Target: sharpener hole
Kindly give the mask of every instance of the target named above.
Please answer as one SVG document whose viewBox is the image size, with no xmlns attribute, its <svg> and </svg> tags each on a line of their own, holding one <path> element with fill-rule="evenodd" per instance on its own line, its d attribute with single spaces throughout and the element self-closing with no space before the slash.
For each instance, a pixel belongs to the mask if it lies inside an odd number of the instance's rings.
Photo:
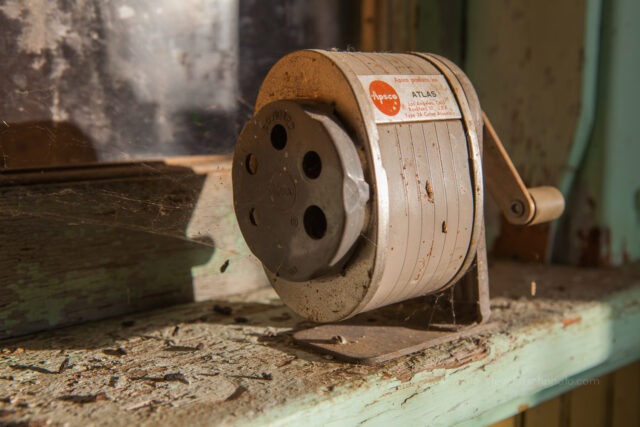
<svg viewBox="0 0 640 427">
<path fill-rule="evenodd" d="M 320 174 L 322 170 L 322 162 L 320 156 L 314 151 L 308 151 L 304 156 L 302 165 L 303 171 L 306 176 L 311 179 L 316 179 Z"/>
<path fill-rule="evenodd" d="M 287 143 L 287 132 L 283 125 L 277 124 L 272 128 L 270 136 L 272 146 L 277 150 L 281 150 L 284 149 Z"/>
<path fill-rule="evenodd" d="M 327 228 L 327 224 L 326 217 L 322 209 L 317 206 L 313 205 L 308 207 L 305 211 L 303 219 L 304 227 L 306 232 L 312 239 L 317 240 L 321 239 L 326 234 Z"/>
</svg>

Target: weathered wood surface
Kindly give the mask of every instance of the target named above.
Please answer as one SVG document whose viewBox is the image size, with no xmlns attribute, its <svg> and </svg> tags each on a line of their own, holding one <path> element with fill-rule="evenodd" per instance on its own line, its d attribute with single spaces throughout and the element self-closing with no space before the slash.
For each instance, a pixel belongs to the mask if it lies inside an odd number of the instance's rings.
<svg viewBox="0 0 640 427">
<path fill-rule="evenodd" d="M 568 168 L 581 105 L 581 86 L 584 68 L 585 0 L 573 0 L 562 2 L 524 2 L 513 0 L 499 2 L 469 2 L 467 12 L 466 43 L 464 67 L 478 93 L 483 109 L 491 120 L 506 149 L 527 186 L 551 185 L 559 188 L 565 176 L 575 171 Z M 525 260 L 541 260 L 550 256 L 549 247 L 550 230 L 548 226 L 529 228 L 516 227 L 501 221 L 501 216 L 491 199 L 487 198 L 486 214 L 488 246 L 499 254 Z M 544 23 L 545 31 L 540 31 L 539 23 Z"/>
<path fill-rule="evenodd" d="M 269 288 L 222 300 L 201 302 L 59 330 L 4 343 L 0 363 L 0 421 L 84 425 L 142 424 L 147 425 L 323 425 L 478 425 L 497 421 L 576 385 L 581 371 L 604 373 L 640 358 L 640 264 L 617 270 L 594 270 L 499 263 L 491 268 L 493 318 L 500 326 L 491 334 L 442 346 L 375 367 L 343 364 L 304 351 L 291 344 L 288 333 L 302 321 L 286 309 Z"/>
<path fill-rule="evenodd" d="M 89 320 L 173 304 L 195 301 L 267 285 L 259 263 L 251 255 L 240 234 L 233 211 L 230 178 L 230 162 L 227 157 L 205 156 L 127 164 L 112 164 L 28 172 L 3 172 L 0 177 L 0 339 Z"/>
</svg>

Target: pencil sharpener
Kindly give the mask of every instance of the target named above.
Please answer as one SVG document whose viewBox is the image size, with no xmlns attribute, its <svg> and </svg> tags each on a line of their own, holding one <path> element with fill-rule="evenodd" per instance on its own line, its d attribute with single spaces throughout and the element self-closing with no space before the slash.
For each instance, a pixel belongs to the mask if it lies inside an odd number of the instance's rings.
<svg viewBox="0 0 640 427">
<path fill-rule="evenodd" d="M 297 341 L 354 362 L 375 363 L 473 332 L 489 320 L 488 280 L 483 217 L 484 181 L 511 222 L 524 225 L 551 220 L 561 214 L 564 204 L 561 194 L 553 187 L 526 188 L 482 111 L 473 85 L 458 67 L 440 56 L 418 53 L 361 53 L 308 50 L 291 53 L 274 65 L 260 88 L 254 116 L 242 129 L 234 154 L 232 175 L 235 213 L 246 244 L 263 265 L 267 277 L 285 304 L 298 314 L 321 325 L 294 334 Z M 361 313 L 417 297 L 440 294 L 448 289 L 458 306 L 458 317 L 419 328 L 402 325 L 367 325 L 350 319 Z"/>
</svg>

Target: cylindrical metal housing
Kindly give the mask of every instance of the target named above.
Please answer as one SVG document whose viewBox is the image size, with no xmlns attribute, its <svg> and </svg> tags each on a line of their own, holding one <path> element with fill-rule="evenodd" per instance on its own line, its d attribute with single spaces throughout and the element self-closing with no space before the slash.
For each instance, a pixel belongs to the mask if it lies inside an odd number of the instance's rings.
<svg viewBox="0 0 640 427">
<path fill-rule="evenodd" d="M 481 159 L 482 117 L 477 95 L 466 76 L 451 62 L 431 54 L 354 53 L 350 52 L 299 51 L 282 58 L 272 69 L 261 86 L 254 118 L 246 125 L 238 141 L 233 166 L 234 203 L 240 227 L 252 251 L 262 261 L 270 281 L 285 303 L 300 315 L 321 322 L 341 320 L 372 309 L 414 297 L 438 292 L 455 283 L 472 266 L 483 222 L 483 196 Z M 287 143 L 281 147 L 277 140 L 280 127 L 287 129 Z M 310 210 L 317 214 L 307 221 Z"/>
</svg>

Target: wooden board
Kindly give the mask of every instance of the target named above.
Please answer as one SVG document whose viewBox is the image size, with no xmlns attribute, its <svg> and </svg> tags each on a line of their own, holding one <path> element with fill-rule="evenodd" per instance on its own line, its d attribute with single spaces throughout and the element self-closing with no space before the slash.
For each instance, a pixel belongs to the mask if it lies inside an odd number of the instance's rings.
<svg viewBox="0 0 640 427">
<path fill-rule="evenodd" d="M 260 264 L 253 258 L 240 235 L 232 208 L 229 158 L 209 156 L 130 164 L 111 164 L 40 171 L 5 172 L 0 175 L 0 294 L 0 339 L 89 320 L 173 304 L 195 301 L 267 285 Z"/>
<path fill-rule="evenodd" d="M 619 370 L 613 374 L 613 385 L 611 403 L 612 427 L 618 427 L 640 425 L 640 407 L 638 404 L 640 401 L 640 363 L 635 363 Z"/>
<path fill-rule="evenodd" d="M 568 413 L 568 427 L 590 426 L 597 427 L 604 427 L 609 425 L 608 421 L 609 419 L 607 400 L 607 394 L 609 387 L 610 377 L 607 376 L 596 379 L 593 383 L 586 384 L 578 388 L 567 396 L 567 404 L 565 409 Z"/>
<path fill-rule="evenodd" d="M 524 421 L 524 427 L 534 427 L 538 426 L 553 427 L 561 427 L 561 397 L 552 399 L 525 411 L 523 415 Z"/>
<path fill-rule="evenodd" d="M 632 262 L 640 258 L 640 176 L 637 160 L 640 156 L 640 146 L 637 142 L 637 136 L 640 132 L 640 124 L 633 111 L 640 95 L 640 87 L 637 83 L 637 71 L 640 67 L 640 52 L 632 41 L 640 39 L 640 28 L 635 24 L 640 13 L 640 2 L 625 1 L 617 3 L 603 2 L 598 77 L 597 114 L 588 148 L 584 156 L 584 160 L 576 174 L 576 180 L 563 228 L 559 231 L 558 260 L 585 265 L 609 266 Z"/>
<path fill-rule="evenodd" d="M 582 385 L 577 388 L 558 397 L 551 399 L 531 408 L 524 405 L 520 408 L 524 412 L 496 423 L 492 427 L 500 425 L 518 425 L 522 427 L 594 426 L 633 426 L 640 425 L 640 408 L 637 404 L 640 400 L 640 362 L 636 362 L 619 369 L 608 375 L 596 378 L 585 378 Z"/>
<path fill-rule="evenodd" d="M 501 2 L 468 2 L 464 67 L 476 89 L 483 108 L 492 122 L 506 149 L 527 186 L 551 185 L 559 187 L 566 174 L 575 172 L 568 169 L 581 103 L 581 89 L 584 55 L 583 43 L 585 32 L 585 0 L 573 0 L 562 2 L 526 2 L 508 0 Z M 550 256 L 549 248 L 550 228 L 544 225 L 528 228 L 517 227 L 501 220 L 500 214 L 491 198 L 487 197 L 486 212 L 488 247 L 499 255 L 529 261 L 544 260 Z"/>
<path fill-rule="evenodd" d="M 579 113 L 585 4 L 583 0 L 572 0 L 559 4 L 552 2 L 525 3 L 511 0 L 500 3 L 469 3 L 466 69 L 475 86 L 484 109 L 494 125 L 515 165 L 528 186 L 559 185 L 565 171 Z M 542 23 L 546 31 L 540 31 Z"/>
<path fill-rule="evenodd" d="M 440 346 L 375 367 L 339 363 L 302 350 L 291 343 L 290 330 L 307 325 L 285 308 L 270 289 L 212 301 L 206 301 L 59 330 L 0 344 L 0 423 L 59 423 L 105 425 L 122 424 L 163 425 L 300 425 L 311 426 L 368 425 L 489 425 L 577 386 L 585 379 L 599 376 L 640 358 L 640 265 L 618 270 L 595 270 L 498 263 L 491 268 L 493 319 L 502 326 L 489 334 Z M 536 296 L 531 296 L 531 280 L 536 281 Z"/>
</svg>

